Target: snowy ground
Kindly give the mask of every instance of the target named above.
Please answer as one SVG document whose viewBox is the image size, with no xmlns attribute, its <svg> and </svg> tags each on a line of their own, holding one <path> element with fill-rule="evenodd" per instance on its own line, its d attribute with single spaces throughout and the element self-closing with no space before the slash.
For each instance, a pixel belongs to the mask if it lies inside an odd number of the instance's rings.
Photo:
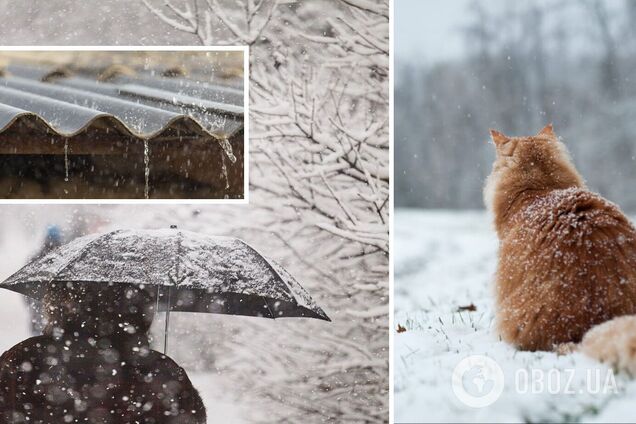
<svg viewBox="0 0 636 424">
<path fill-rule="evenodd" d="M 517 352 L 498 339 L 493 333 L 493 307 L 491 285 L 496 265 L 497 240 L 486 212 L 460 212 L 397 210 L 395 217 L 395 322 L 407 329 L 395 335 L 395 422 L 633 422 L 636 418 L 633 412 L 633 405 L 636 398 L 636 383 L 620 374 L 611 381 L 610 370 L 578 353 L 562 356 L 551 353 Z M 452 390 L 451 377 L 454 368 L 461 360 L 472 354 L 484 355 L 494 359 L 504 372 L 504 388 L 501 397 L 490 406 L 478 409 L 469 407 L 459 401 Z M 476 311 L 457 312 L 458 308 L 474 304 Z M 540 390 L 540 378 L 546 383 L 551 382 L 551 389 Z M 536 391 L 531 389 L 534 380 Z"/>
</svg>

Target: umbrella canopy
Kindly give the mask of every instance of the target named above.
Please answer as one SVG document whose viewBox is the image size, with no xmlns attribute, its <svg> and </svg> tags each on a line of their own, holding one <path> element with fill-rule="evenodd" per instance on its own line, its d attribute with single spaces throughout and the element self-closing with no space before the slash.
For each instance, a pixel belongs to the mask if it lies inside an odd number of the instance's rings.
<svg viewBox="0 0 636 424">
<path fill-rule="evenodd" d="M 159 294 L 159 310 L 215 313 L 254 316 L 269 318 L 298 317 L 315 318 L 330 321 L 326 314 L 292 276 L 278 264 L 266 258 L 246 243 L 236 238 L 212 236 L 174 229 L 157 230 L 121 230 L 81 237 L 28 264 L 0 284 L 4 288 L 41 300 L 50 285 L 59 283 L 102 284 L 132 284 L 156 287 Z"/>
</svg>

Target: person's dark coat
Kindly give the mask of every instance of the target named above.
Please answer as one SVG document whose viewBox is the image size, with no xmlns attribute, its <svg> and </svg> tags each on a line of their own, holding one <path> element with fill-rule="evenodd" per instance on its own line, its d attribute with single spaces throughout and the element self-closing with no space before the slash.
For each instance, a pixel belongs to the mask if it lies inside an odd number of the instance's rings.
<svg viewBox="0 0 636 424">
<path fill-rule="evenodd" d="M 201 424 L 206 423 L 206 415 L 202 400 L 183 369 L 168 357 L 150 349 L 147 334 L 153 314 L 153 301 L 144 291 L 136 290 L 120 293 L 115 290 L 103 294 L 80 292 L 75 287 L 59 295 L 50 294 L 44 305 L 52 311 L 44 335 L 25 340 L 4 353 L 0 359 L 0 423 L 142 423 Z M 76 302 L 81 295 L 82 302 Z"/>
</svg>

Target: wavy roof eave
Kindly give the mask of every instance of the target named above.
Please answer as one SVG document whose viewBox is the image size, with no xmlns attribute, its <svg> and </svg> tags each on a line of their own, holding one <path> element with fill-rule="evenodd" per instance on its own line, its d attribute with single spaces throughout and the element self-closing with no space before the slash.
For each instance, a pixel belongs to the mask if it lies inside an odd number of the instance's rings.
<svg viewBox="0 0 636 424">
<path fill-rule="evenodd" d="M 130 90 L 131 79 L 127 78 L 122 84 L 102 83 L 85 78 L 73 77 L 79 85 L 65 85 L 72 80 L 66 76 L 47 83 L 38 79 L 43 72 L 30 72 L 26 66 L 8 67 L 8 72 L 0 78 L 0 132 L 6 131 L 24 119 L 30 119 L 43 129 L 61 137 L 73 137 L 95 126 L 112 128 L 126 137 L 148 140 L 158 137 L 172 129 L 189 132 L 186 136 L 203 136 L 226 141 L 243 131 L 243 105 L 223 103 L 192 97 L 192 89 L 186 93 L 172 92 L 151 86 L 145 91 L 142 81 L 148 77 L 141 78 L 137 83 L 140 94 Z M 166 97 L 172 95 L 176 98 L 172 105 Z M 212 86 L 206 85 L 206 90 L 212 90 Z M 156 94 L 155 98 L 143 94 Z M 232 102 L 237 103 L 235 95 Z"/>
</svg>

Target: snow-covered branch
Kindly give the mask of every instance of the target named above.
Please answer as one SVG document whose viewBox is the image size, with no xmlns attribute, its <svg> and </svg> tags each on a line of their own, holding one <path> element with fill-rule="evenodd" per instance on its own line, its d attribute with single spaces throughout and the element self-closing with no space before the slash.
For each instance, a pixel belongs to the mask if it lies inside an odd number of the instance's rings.
<svg viewBox="0 0 636 424">
<path fill-rule="evenodd" d="M 253 45 L 259 38 L 264 30 L 268 25 L 279 3 L 279 0 L 267 0 L 239 2 L 232 4 L 226 1 L 212 0 L 186 0 L 181 7 L 168 0 L 141 0 L 149 10 L 167 24 L 178 30 L 194 34 L 199 38 L 202 44 L 220 44 L 221 42 L 239 44 Z"/>
</svg>

